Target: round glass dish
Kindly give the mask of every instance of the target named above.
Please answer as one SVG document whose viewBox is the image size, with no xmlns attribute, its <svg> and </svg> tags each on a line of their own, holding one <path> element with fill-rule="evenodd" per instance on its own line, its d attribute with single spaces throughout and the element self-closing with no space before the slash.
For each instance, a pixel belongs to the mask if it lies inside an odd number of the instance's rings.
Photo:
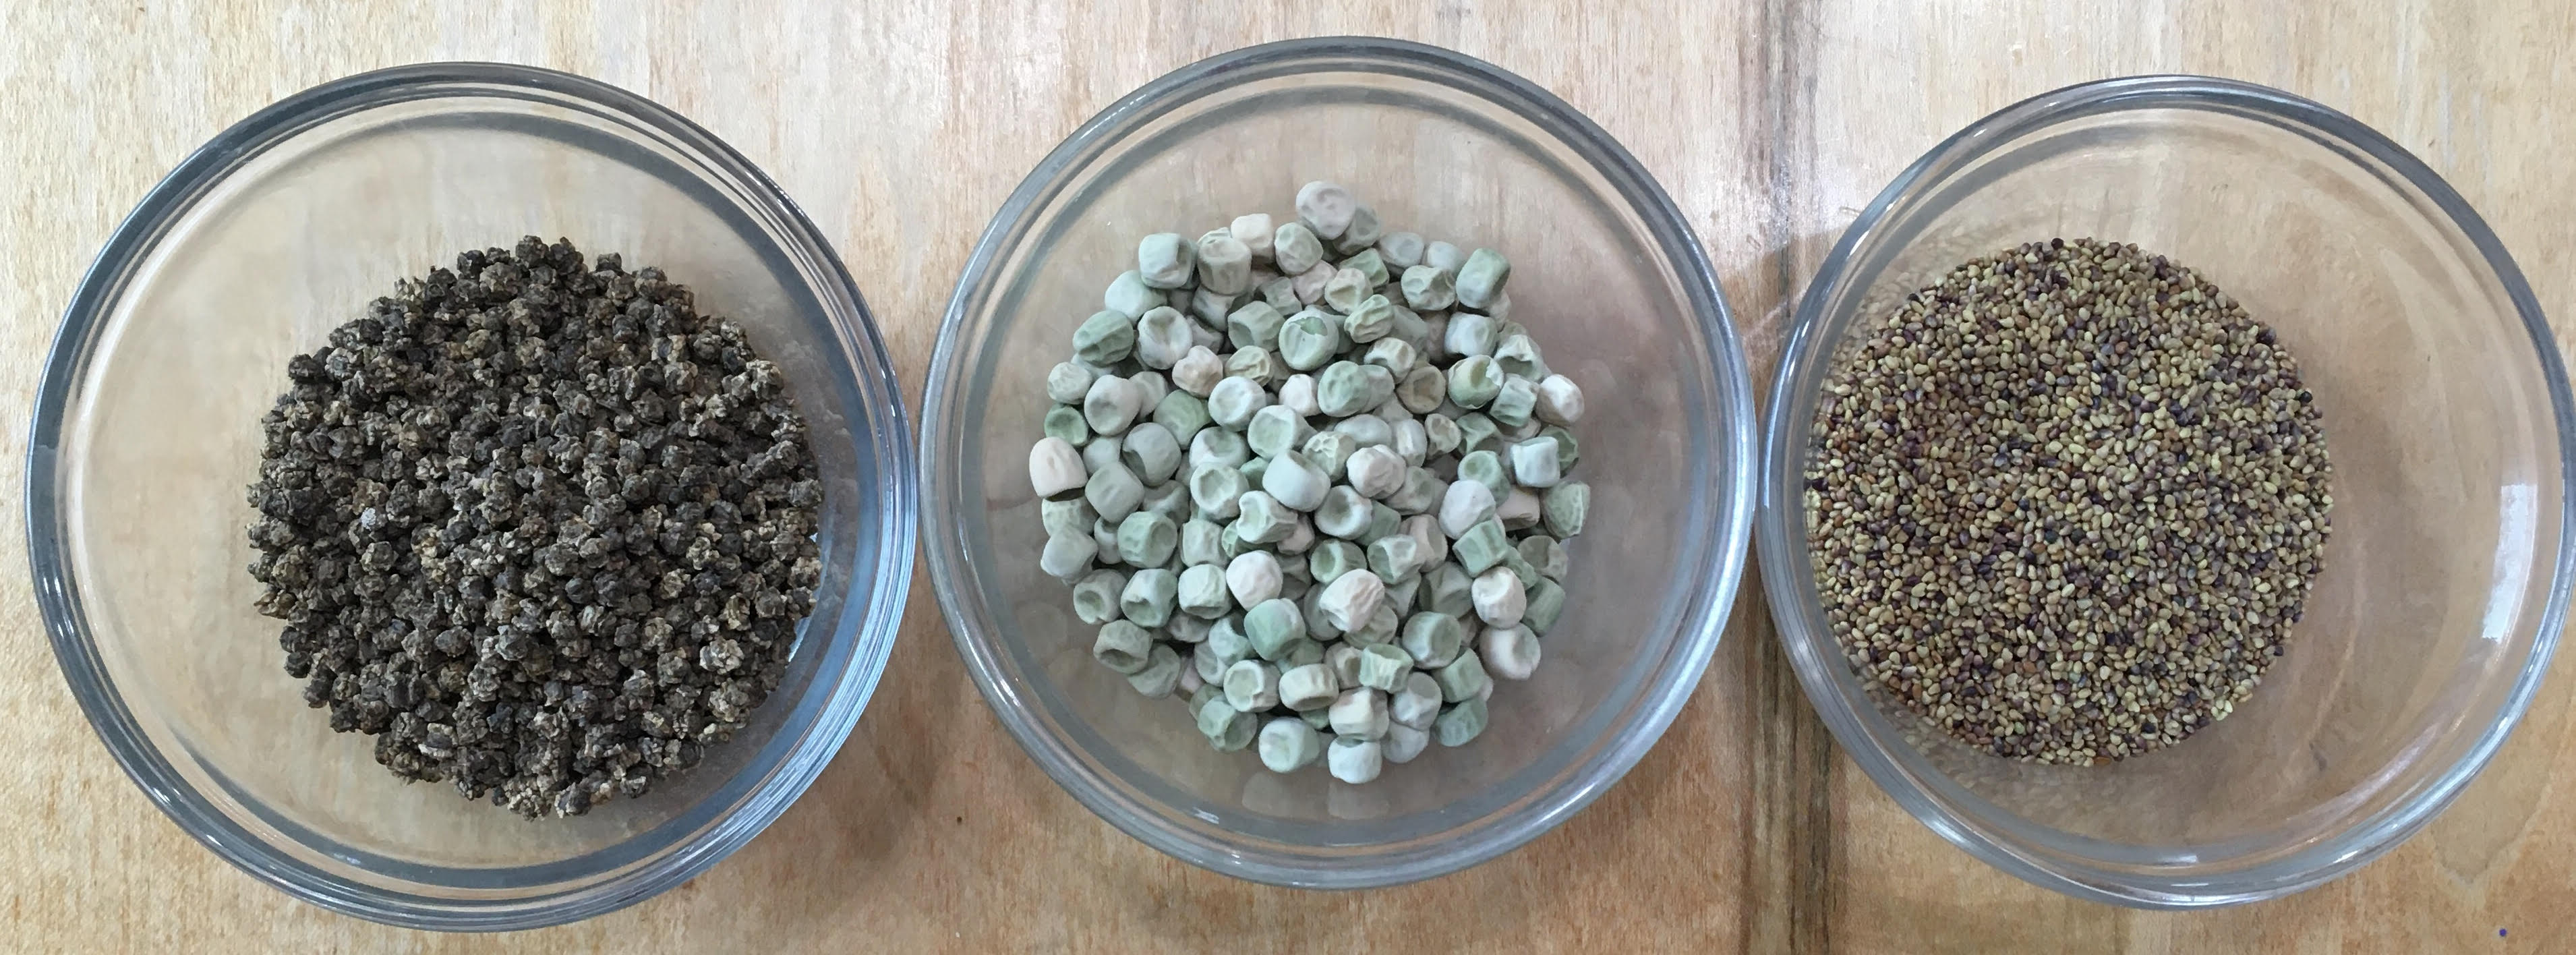
<svg viewBox="0 0 2576 955">
<path fill-rule="evenodd" d="M 2569 586 L 2571 400 L 2556 346 L 2524 278 L 2487 227 L 2430 169 L 2385 137 L 2321 105 L 2259 86 L 2195 77 L 2137 77 L 2076 86 L 2019 103 L 1961 131 L 1901 174 L 1845 233 L 1802 299 L 1769 412 L 1760 550 L 1775 621 L 1812 704 L 1854 759 L 1888 794 L 1942 836 L 2016 876 L 2079 897 L 2153 908 L 2211 907 L 2284 895 L 2330 880 L 2396 845 L 2437 813 L 2490 758 L 2526 707 L 2558 639 Z M 1907 294 L 1963 261 L 2027 241 L 2087 236 L 2135 243 L 2201 271 L 2279 333 L 2320 405 L 2337 481 L 2324 567 L 2283 656 L 2233 714 L 2175 746 L 2104 767 L 2051 767 L 1998 758 L 1959 744 L 1899 706 L 1874 704 L 1823 622 L 1805 538 L 1803 476 L 1818 395 L 1836 347 Z"/>
<path fill-rule="evenodd" d="M 1111 105 L 1047 157 L 1013 194 L 985 232 L 952 300 L 928 377 L 922 469 L 935 588 L 968 669 L 1005 725 L 1058 784 L 1114 825 L 1179 859 L 1229 875 L 1286 886 L 1361 887 L 1418 880 L 1469 866 L 1535 838 L 1595 798 L 1649 749 L 1699 682 L 1734 598 L 1752 506 L 1753 451 L 1749 377 L 1715 278 L 1686 222 L 1654 180 L 1599 128 L 1552 95 L 1492 65 L 1430 46 L 1338 37 L 1272 44 L 1225 53 L 1165 76 Z M 1468 747 L 1433 750 L 1361 787 L 1334 782 L 1320 769 L 1272 775 L 1250 752 L 1213 752 L 1176 701 L 1145 699 L 1088 656 L 1094 632 L 1073 616 L 1068 588 L 1036 568 L 1043 533 L 1025 462 L 1048 401 L 1042 379 L 1149 232 L 1199 233 L 1250 209 L 1286 216 L 1296 189 L 1313 178 L 1350 184 L 1392 229 L 1498 247 L 1513 260 L 1514 319 L 1530 325 L 1553 367 L 1587 385 L 1588 414 L 1576 428 L 1594 501 L 1588 532 L 1570 543 L 1569 602 L 1535 679 L 1498 688 L 1490 729 Z"/>
<path fill-rule="evenodd" d="M 514 929 L 571 921 L 631 904 L 685 881 L 747 842 L 805 789 L 852 729 L 885 664 L 908 589 L 915 530 L 909 443 L 897 379 L 856 287 L 817 231 L 760 171 L 702 129 L 639 96 L 567 74 L 491 64 L 428 64 L 357 75 L 288 98 L 227 130 L 179 165 L 110 238 L 67 309 L 35 406 L 27 484 L 29 541 L 36 592 L 68 684 L 116 760 L 185 831 L 252 875 L 326 908 L 388 923 L 438 929 Z M 639 800 L 616 799 L 577 819 L 531 822 L 438 784 L 406 784 L 373 763 L 371 737 L 333 733 L 282 669 L 277 622 L 254 613 L 246 495 L 263 444 L 257 422 L 283 388 L 285 364 L 395 285 L 472 248 L 510 245 L 531 232 L 663 268 L 712 313 L 732 316 L 786 372 L 826 483 L 818 608 L 801 630 L 790 673 L 747 730 Z"/>
</svg>

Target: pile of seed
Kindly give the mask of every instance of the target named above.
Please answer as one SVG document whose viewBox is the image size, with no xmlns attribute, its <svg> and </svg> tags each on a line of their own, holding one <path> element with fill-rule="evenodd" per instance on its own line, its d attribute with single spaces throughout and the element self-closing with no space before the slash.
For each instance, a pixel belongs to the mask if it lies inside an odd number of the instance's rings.
<svg viewBox="0 0 2576 955">
<path fill-rule="evenodd" d="M 1321 760 L 1334 778 L 1360 784 L 1440 743 L 1460 747 L 1484 730 L 1493 677 L 1528 679 L 1564 604 L 1565 539 L 1582 531 L 1590 489 L 1567 476 L 1580 454 L 1568 426 L 1582 415 L 1582 390 L 1550 369 L 1524 328 L 1509 318 L 1508 263 L 1500 254 L 1383 230 L 1375 213 L 1340 186 L 1316 181 L 1299 190 L 1293 222 L 1251 213 L 1191 241 L 1174 232 L 1151 235 L 1073 337 L 1073 359 L 1052 368 L 1045 385 L 1053 400 L 1029 463 L 1048 536 L 1040 567 L 1073 585 L 1076 615 L 1099 628 L 1092 654 L 1148 697 L 1182 697 L 1202 734 L 1222 752 L 1254 745 L 1267 768 L 1286 774 Z"/>
<path fill-rule="evenodd" d="M 2052 239 L 1965 264 L 1915 293 L 1836 358 L 1812 435 L 1805 496 L 1817 584 L 1831 629 L 1862 680 L 1967 743 L 1998 755 L 2050 763 L 2093 764 L 2169 746 L 2228 714 L 2257 684 L 2300 615 L 2327 539 L 2331 473 L 2318 411 L 2276 335 L 2194 271 L 2126 244 Z"/>
<path fill-rule="evenodd" d="M 468 251 L 331 332 L 328 345 L 288 362 L 289 388 L 262 421 L 266 445 L 251 499 L 260 612 L 282 619 L 286 668 L 334 729 L 375 735 L 374 758 L 404 780 L 441 781 L 529 817 L 575 815 L 616 795 L 637 796 L 740 728 L 782 678 L 797 623 L 812 610 L 819 568 L 815 538 L 820 492 L 802 418 L 791 405 L 777 366 L 757 357 L 733 322 L 697 312 L 690 292 L 651 267 L 629 273 L 614 254 L 588 264 L 572 246 L 527 238 L 513 250 Z"/>
</svg>

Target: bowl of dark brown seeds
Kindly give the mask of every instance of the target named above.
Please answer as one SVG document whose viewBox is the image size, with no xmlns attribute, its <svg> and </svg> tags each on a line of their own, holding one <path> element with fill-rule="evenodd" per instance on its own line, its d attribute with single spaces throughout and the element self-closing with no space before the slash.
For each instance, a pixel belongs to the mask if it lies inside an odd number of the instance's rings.
<svg viewBox="0 0 2576 955">
<path fill-rule="evenodd" d="M 31 563 L 57 654 L 74 692 L 113 754 L 176 822 L 227 860 L 301 898 L 371 920 L 439 929 L 513 929 L 571 921 L 631 904 L 690 878 L 747 841 L 803 792 L 853 727 L 884 666 L 908 588 L 914 524 L 907 429 L 896 379 L 857 289 L 819 234 L 757 169 L 701 128 L 635 95 L 566 74 L 481 64 L 432 64 L 353 76 L 289 98 L 227 130 L 171 174 L 109 241 L 66 314 L 35 414 L 28 483 Z"/>
<path fill-rule="evenodd" d="M 1780 637 L 1818 713 L 1867 774 L 1934 830 L 2013 875 L 2080 897 L 2146 907 L 2197 908 L 2275 897 L 2327 881 L 2393 847 L 2434 816 L 2491 757 L 2523 711 L 2554 649 L 2568 591 L 2571 399 L 2556 347 L 2519 270 L 2468 205 L 2422 162 L 2355 120 L 2277 90 L 2197 77 L 2142 77 L 2075 86 L 2010 107 L 1949 139 L 1900 176 L 1853 224 L 1804 295 L 1769 411 L 1764 502 L 1756 534 Z"/>
</svg>

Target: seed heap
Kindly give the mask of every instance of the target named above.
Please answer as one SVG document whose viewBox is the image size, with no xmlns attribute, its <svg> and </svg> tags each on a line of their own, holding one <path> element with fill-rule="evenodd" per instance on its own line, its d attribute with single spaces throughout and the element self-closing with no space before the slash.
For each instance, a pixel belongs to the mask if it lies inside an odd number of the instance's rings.
<svg viewBox="0 0 2576 955">
<path fill-rule="evenodd" d="M 2276 335 L 2197 273 L 2130 245 L 2055 239 L 1964 264 L 1913 295 L 1836 359 L 1814 429 L 1805 496 L 1816 579 L 1830 626 L 1859 677 L 1965 742 L 1998 755 L 2049 763 L 2096 764 L 2171 745 L 2231 712 L 2279 654 L 2317 571 L 2328 530 L 2331 473 L 2318 411 Z"/>
<path fill-rule="evenodd" d="M 249 529 L 262 613 L 282 619 L 287 672 L 306 681 L 306 703 L 329 708 L 332 729 L 375 735 L 375 759 L 402 779 L 452 782 L 467 798 L 485 798 L 529 817 L 579 814 L 614 795 L 637 796 L 740 728 L 782 678 L 797 623 L 811 611 L 820 569 L 814 535 L 821 494 L 805 433 L 776 366 L 757 357 L 733 322 L 696 312 L 690 292 L 651 267 L 628 273 L 614 254 L 589 267 L 570 244 L 527 238 L 514 250 L 469 251 L 331 332 L 327 346 L 288 362 L 289 387 L 262 421 L 267 446 L 249 499 L 261 515 Z"/>
<path fill-rule="evenodd" d="M 1590 489 L 1566 476 L 1580 455 L 1569 426 L 1583 413 L 1582 390 L 1549 369 L 1501 290 L 1510 268 L 1501 255 L 1382 229 L 1374 212 L 1341 187 L 1317 181 L 1297 194 L 1298 219 L 1274 226 L 1268 214 L 1246 215 L 1193 241 L 1172 233 L 1151 235 L 1073 337 L 1074 359 L 1053 367 L 1045 384 L 1053 400 L 1029 464 L 1048 536 L 1040 568 L 1073 585 L 1076 615 L 1099 628 L 1092 654 L 1148 697 L 1182 696 L 1202 733 L 1221 751 L 1257 745 L 1265 766 L 1284 774 L 1321 760 L 1336 779 L 1359 784 L 1439 743 L 1464 746 L 1484 730 L 1493 677 L 1528 679 L 1563 606 L 1567 557 L 1559 541 L 1583 530 Z"/>
</svg>

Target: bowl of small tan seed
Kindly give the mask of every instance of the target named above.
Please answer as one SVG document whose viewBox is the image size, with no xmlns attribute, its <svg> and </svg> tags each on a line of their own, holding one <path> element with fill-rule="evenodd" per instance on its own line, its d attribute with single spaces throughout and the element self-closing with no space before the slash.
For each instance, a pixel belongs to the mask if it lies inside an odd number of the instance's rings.
<svg viewBox="0 0 2576 955">
<path fill-rule="evenodd" d="M 1936 832 L 2011 874 L 2078 897 L 2153 908 L 2207 907 L 2275 897 L 2322 883 L 2390 849 L 2434 816 L 2498 749 L 2537 687 L 2558 635 L 2568 587 L 2571 399 L 2556 347 L 2520 271 L 2472 210 L 2420 160 L 2351 118 L 2278 90 L 2197 77 L 2137 77 L 2068 88 L 2015 105 L 1965 129 L 1906 170 L 1851 226 L 1803 297 L 1769 411 L 1759 553 L 1780 634 L 1816 710 L 1868 775 Z"/>
<path fill-rule="evenodd" d="M 849 734 L 885 666 L 908 583 L 913 537 L 906 421 L 891 365 L 855 286 L 813 226 L 743 157 L 679 115 L 625 91 L 563 73 L 488 64 L 426 64 L 351 76 L 286 99 L 228 129 L 174 170 L 109 240 L 66 313 L 34 412 L 28 478 L 30 569 L 66 681 L 110 752 L 173 822 L 228 861 L 304 901 L 373 920 L 441 930 L 517 929 L 571 921 L 632 904 L 695 876 L 747 842 L 800 795 Z"/>
</svg>

